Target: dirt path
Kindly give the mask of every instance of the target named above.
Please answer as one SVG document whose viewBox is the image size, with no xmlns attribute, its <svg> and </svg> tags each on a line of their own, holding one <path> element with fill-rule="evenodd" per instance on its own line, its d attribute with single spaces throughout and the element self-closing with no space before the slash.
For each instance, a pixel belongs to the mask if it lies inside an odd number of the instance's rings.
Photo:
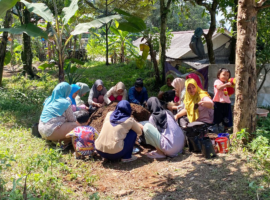
<svg viewBox="0 0 270 200">
<path fill-rule="evenodd" d="M 92 168 L 90 177 L 96 177 L 96 181 L 91 185 L 85 188 L 85 179 L 71 181 L 65 180 L 63 184 L 68 185 L 78 193 L 98 193 L 101 199 L 108 197 L 115 199 L 130 199 L 137 200 L 146 199 L 144 200 L 152 199 L 156 200 L 175 199 L 205 200 L 208 199 L 222 200 L 237 199 L 255 199 L 256 193 L 249 186 L 250 182 L 261 178 L 262 174 L 259 172 L 255 172 L 252 168 L 247 165 L 246 160 L 235 154 L 219 154 L 217 158 L 209 160 L 204 159 L 201 154 L 196 154 L 188 152 L 177 157 L 160 160 L 152 160 L 144 155 L 146 151 L 136 156 L 140 157 L 135 161 L 131 163 L 109 162 L 102 161 L 100 158 L 91 163 Z M 84 161 L 78 161 L 80 162 L 86 164 Z"/>
</svg>

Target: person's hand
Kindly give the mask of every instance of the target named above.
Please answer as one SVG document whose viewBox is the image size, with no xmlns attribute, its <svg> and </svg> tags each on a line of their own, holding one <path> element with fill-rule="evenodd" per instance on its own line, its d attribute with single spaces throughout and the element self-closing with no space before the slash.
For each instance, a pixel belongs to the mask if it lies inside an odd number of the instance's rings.
<svg viewBox="0 0 270 200">
<path fill-rule="evenodd" d="M 225 84 L 229 87 L 233 85 L 231 84 L 233 83 L 229 82 Z"/>
<path fill-rule="evenodd" d="M 99 107 L 99 108 L 103 106 L 102 104 L 98 103 L 97 102 L 97 107 Z"/>
<path fill-rule="evenodd" d="M 204 103 L 206 102 L 201 101 L 197 103 L 199 104 L 197 105 L 204 106 Z"/>
<path fill-rule="evenodd" d="M 89 107 L 85 107 L 86 110 L 89 110 Z"/>
<path fill-rule="evenodd" d="M 168 110 L 172 111 L 173 109 L 173 105 L 169 104 L 168 103 L 167 108 Z"/>
<path fill-rule="evenodd" d="M 175 117 L 175 121 L 179 120 L 178 119 L 177 115 L 173 116 Z"/>
</svg>

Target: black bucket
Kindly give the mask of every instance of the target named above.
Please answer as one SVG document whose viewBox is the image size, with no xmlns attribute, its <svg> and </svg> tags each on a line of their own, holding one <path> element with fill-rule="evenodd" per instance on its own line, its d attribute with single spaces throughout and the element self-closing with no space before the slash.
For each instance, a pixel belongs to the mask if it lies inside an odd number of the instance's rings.
<svg viewBox="0 0 270 200">
<path fill-rule="evenodd" d="M 41 138 L 41 136 L 38 130 L 38 127 L 39 123 L 36 123 L 32 125 L 32 134 L 33 136 Z"/>
<path fill-rule="evenodd" d="M 216 156 L 216 154 L 212 143 L 209 137 L 205 137 L 200 140 L 201 144 L 201 148 L 203 156 L 207 159 L 209 159 Z"/>
</svg>

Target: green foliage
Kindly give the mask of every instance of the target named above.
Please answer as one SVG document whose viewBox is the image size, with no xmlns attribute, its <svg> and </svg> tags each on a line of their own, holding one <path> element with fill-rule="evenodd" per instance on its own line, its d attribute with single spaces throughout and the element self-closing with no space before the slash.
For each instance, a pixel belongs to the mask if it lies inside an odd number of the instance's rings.
<svg viewBox="0 0 270 200">
<path fill-rule="evenodd" d="M 53 15 L 51 11 L 46 4 L 42 3 L 30 3 L 24 0 L 20 0 L 26 7 L 30 13 L 34 13 L 40 16 L 45 20 L 49 22 L 52 22 L 53 20 Z"/>
<path fill-rule="evenodd" d="M 21 54 L 23 50 L 23 46 L 16 41 L 18 40 L 14 40 L 13 52 L 11 60 L 11 63 L 12 69 L 14 65 L 20 65 L 22 64 L 21 55 Z M 14 68 L 13 70 L 15 70 Z"/>
<path fill-rule="evenodd" d="M 77 11 L 79 7 L 78 6 L 78 1 L 80 0 L 73 0 L 67 8 L 66 6 L 63 10 L 64 14 L 63 21 L 63 25 L 67 24 L 71 18 L 72 17 L 74 16 Z"/>
<path fill-rule="evenodd" d="M 6 11 L 10 9 L 14 6 L 15 6 L 15 4 L 20 0 L 1 0 L 0 3 L 1 4 L 0 9 L 0 18 L 4 17 L 6 13 Z"/>
<path fill-rule="evenodd" d="M 194 30 L 199 27 L 204 28 L 202 29 L 207 29 L 209 28 L 210 16 L 208 12 L 205 12 L 205 9 L 202 7 L 197 5 L 193 5 L 189 2 L 185 2 L 185 3 L 178 5 L 180 4 L 172 4 L 171 7 L 169 15 L 168 13 L 167 25 L 168 29 L 174 31 L 181 31 Z M 151 15 L 148 17 L 147 22 L 147 26 L 150 27 L 160 27 L 160 8 L 159 1 L 157 1 L 155 5 L 155 9 L 153 10 Z"/>
<path fill-rule="evenodd" d="M 78 24 L 75 28 L 71 33 L 71 35 L 78 35 L 80 34 L 89 32 L 89 29 L 92 28 L 99 28 L 104 25 L 115 19 L 119 19 L 122 17 L 119 15 L 113 15 L 109 16 L 96 19 L 92 21 L 91 22 Z"/>
<path fill-rule="evenodd" d="M 20 34 L 25 33 L 33 37 L 37 37 L 40 36 L 46 39 L 48 38 L 47 33 L 45 32 L 41 29 L 31 23 L 27 24 L 26 24 L 19 26 L 11 28 L 4 28 L 0 29 L 0 33 L 2 31 L 10 32 L 8 33 L 15 34 Z"/>
<path fill-rule="evenodd" d="M 6 53 L 4 61 L 4 65 L 8 65 L 11 61 L 12 56 L 10 52 L 11 51 L 6 51 Z"/>
<path fill-rule="evenodd" d="M 65 75 L 69 84 L 76 84 L 74 83 L 78 82 L 85 77 L 83 71 L 78 72 L 78 67 L 75 65 L 78 64 L 80 65 L 85 64 L 81 61 L 79 60 L 72 58 L 74 59 L 67 59 L 65 62 L 64 68 L 65 72 Z"/>
<path fill-rule="evenodd" d="M 97 59 L 105 57 L 105 41 L 102 39 L 104 38 L 92 37 L 88 39 L 88 42 L 86 48 L 87 53 L 89 61 L 96 61 Z"/>
<path fill-rule="evenodd" d="M 252 134 L 250 134 L 244 129 L 237 133 L 237 138 L 233 141 L 233 145 L 237 147 L 242 147 L 243 151 L 249 155 L 249 152 L 251 152 L 253 156 L 249 156 L 249 161 L 254 164 L 256 168 L 263 171 L 264 172 L 263 179 L 266 183 L 269 183 L 270 179 L 270 116 L 269 114 L 267 118 L 260 118 L 258 121 L 257 127 L 256 131 Z M 257 185 L 253 182 L 251 182 L 249 186 L 250 187 L 258 192 L 259 189 L 263 189 L 263 187 Z"/>
<path fill-rule="evenodd" d="M 146 29 L 146 25 L 144 21 L 140 18 L 132 15 L 120 9 L 117 9 L 116 7 L 115 11 L 122 15 L 124 15 L 123 19 L 127 20 L 123 22 L 118 23 L 120 24 L 119 25 L 118 29 L 132 33 L 137 33 L 141 32 Z"/>
<path fill-rule="evenodd" d="M 151 37 L 152 39 L 152 43 L 154 51 L 159 52 L 160 48 L 160 28 L 156 27 L 149 27 L 151 28 L 147 28 L 143 33 L 143 37 L 147 39 L 147 38 Z M 166 34 L 166 49 L 169 49 L 171 45 L 171 41 L 173 37 L 173 35 L 169 29 L 167 27 Z"/>
</svg>

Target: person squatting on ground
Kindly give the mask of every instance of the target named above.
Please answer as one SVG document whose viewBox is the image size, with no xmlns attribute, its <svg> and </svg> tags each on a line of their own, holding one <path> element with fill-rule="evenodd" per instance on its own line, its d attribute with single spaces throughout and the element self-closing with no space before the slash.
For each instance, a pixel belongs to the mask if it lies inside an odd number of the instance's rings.
<svg viewBox="0 0 270 200">
<path fill-rule="evenodd" d="M 181 78 L 175 78 L 172 83 L 173 88 L 174 86 L 175 92 L 174 105 L 168 105 L 168 109 L 172 111 L 175 110 L 177 110 L 177 112 L 180 112 L 184 107 L 185 88 L 185 80 Z"/>
<path fill-rule="evenodd" d="M 68 97 L 67 98 L 67 99 L 71 104 L 73 112 L 75 112 L 79 110 L 81 109 L 79 107 L 78 109 L 76 103 L 75 99 L 78 93 L 79 93 L 80 87 L 78 85 L 74 84 L 72 84 L 71 87 L 71 91 Z"/>
<path fill-rule="evenodd" d="M 76 154 L 76 158 L 78 159 L 82 159 L 86 156 L 92 156 L 94 152 L 95 148 L 95 144 L 94 143 L 96 139 L 97 139 L 99 134 L 97 130 L 94 128 L 88 125 L 90 121 L 89 114 L 86 110 L 81 110 L 77 112 L 76 116 L 78 127 L 75 128 L 65 136 L 68 138 L 72 137 L 72 143 Z"/>
<path fill-rule="evenodd" d="M 164 110 L 158 99 L 155 97 L 150 97 L 147 102 L 147 107 L 151 114 L 148 124 L 147 122 L 144 126 L 140 125 L 143 130 L 146 142 L 146 143 L 151 145 L 156 148 L 156 151 L 153 151 L 147 154 L 148 157 L 153 158 L 164 158 L 167 156 L 173 157 L 182 152 L 185 142 L 185 137 L 182 130 L 178 125 L 175 120 L 173 115 L 169 110 Z"/>
<path fill-rule="evenodd" d="M 89 105 L 91 105 L 95 107 L 102 107 L 104 104 L 104 96 L 107 92 L 106 88 L 104 87 L 103 82 L 103 81 L 99 79 L 97 80 L 96 80 L 91 89 L 89 94 L 88 101 Z"/>
<path fill-rule="evenodd" d="M 224 68 L 219 69 L 219 70 L 217 74 L 217 80 L 215 80 L 214 85 L 214 92 L 215 94 L 213 99 L 214 103 L 214 124 L 219 124 L 222 122 L 224 126 L 225 131 L 230 127 L 232 127 L 232 119 L 231 102 L 228 94 L 227 87 L 230 87 L 232 84 L 228 81 L 231 76 L 231 74 L 229 70 Z"/>
<path fill-rule="evenodd" d="M 114 86 L 105 94 L 104 99 L 104 100 L 106 104 L 110 104 L 112 102 L 118 102 L 122 100 L 126 100 L 127 98 L 127 91 L 126 91 L 124 83 L 120 82 L 119 82 Z"/>
<path fill-rule="evenodd" d="M 73 113 L 71 104 L 66 98 L 68 97 L 71 91 L 71 87 L 67 82 L 62 82 L 57 85 L 54 89 L 51 96 L 46 99 L 43 105 L 44 105 L 40 118 L 38 129 L 42 137 L 49 140 L 56 142 L 63 142 L 67 144 L 72 140 L 64 136 L 79 125 L 76 124 L 76 119 Z"/>
<path fill-rule="evenodd" d="M 175 115 L 175 119 L 178 120 L 180 117 L 180 125 L 182 128 L 186 128 L 188 124 L 189 123 L 197 121 L 206 123 L 211 124 L 213 123 L 213 118 L 214 112 L 213 108 L 214 104 L 209 94 L 205 91 L 198 87 L 197 82 L 192 78 L 190 78 L 186 80 L 185 84 L 186 90 L 184 102 L 185 109 L 181 110 L 178 114 Z"/>
<path fill-rule="evenodd" d="M 172 83 L 174 79 L 173 75 L 171 74 L 170 74 L 166 76 L 166 84 L 161 87 L 159 92 L 158 95 L 158 99 L 163 100 L 163 96 L 165 92 L 173 90 L 174 88 L 172 85 Z"/>
<path fill-rule="evenodd" d="M 122 162 L 129 162 L 137 159 L 137 157 L 132 155 L 133 147 L 135 143 L 137 136 L 139 136 L 143 133 L 138 123 L 131 117 L 131 111 L 132 113 L 131 107 L 129 102 L 125 100 L 121 100 L 117 105 L 115 110 L 108 113 L 107 114 L 102 127 L 100 134 L 98 138 L 95 142 L 95 146 L 100 156 L 106 159 L 111 160 L 117 160 L 121 159 Z"/>
<path fill-rule="evenodd" d="M 134 86 L 129 89 L 128 96 L 128 101 L 131 103 L 142 105 L 145 105 L 148 99 L 148 94 L 146 89 L 143 85 L 143 80 L 140 78 L 139 77 L 136 81 Z"/>
<path fill-rule="evenodd" d="M 79 108 L 88 110 L 89 109 L 85 104 L 85 103 L 81 98 L 87 94 L 87 92 L 91 91 L 90 90 L 89 86 L 87 84 L 79 82 L 77 82 L 76 85 L 78 85 L 80 88 L 79 92 L 75 99 L 77 107 Z"/>
</svg>

